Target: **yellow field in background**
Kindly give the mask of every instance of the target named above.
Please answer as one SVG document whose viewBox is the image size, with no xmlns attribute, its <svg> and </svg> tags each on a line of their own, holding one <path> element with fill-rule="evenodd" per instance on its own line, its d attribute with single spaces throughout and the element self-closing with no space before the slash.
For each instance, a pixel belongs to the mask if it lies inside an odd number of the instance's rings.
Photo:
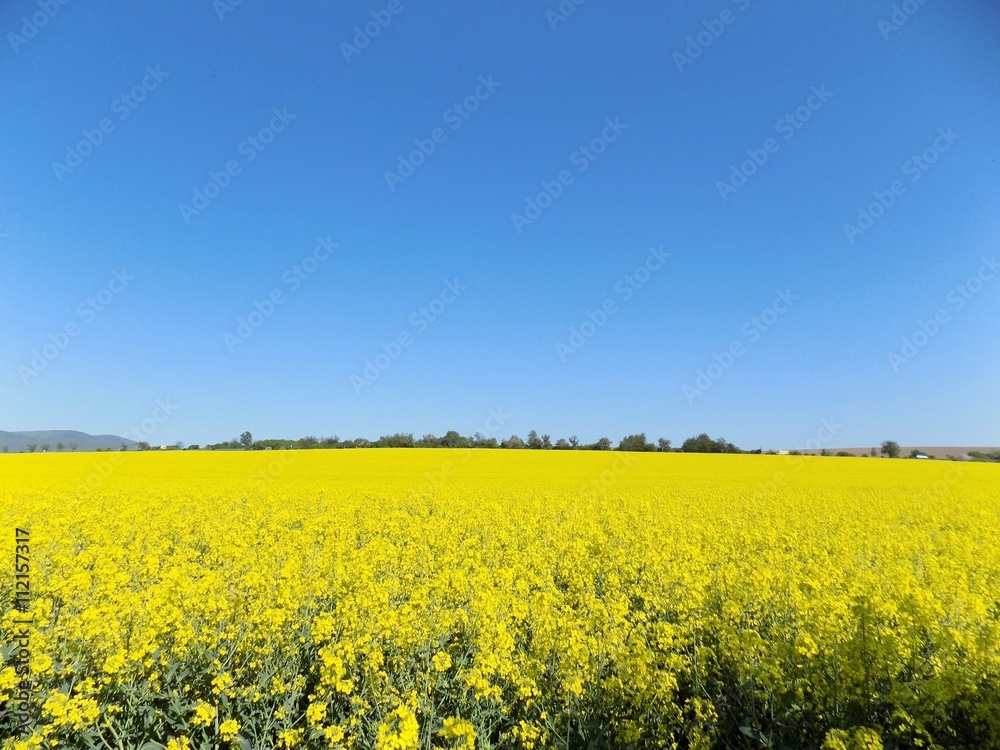
<svg viewBox="0 0 1000 750">
<path fill-rule="evenodd" d="M 1000 473 L 995 465 L 878 459 L 494 450 L 378 450 L 0 455 L 0 516 L 3 538 L 0 706 L 1 747 L 203 748 L 774 747 L 873 748 L 1000 747 Z M 15 531 L 29 531 L 31 600 L 28 613 L 15 608 Z M 19 654 L 30 654 L 31 686 L 19 683 Z M 21 702 L 29 708 L 28 733 L 17 739 Z"/>
</svg>

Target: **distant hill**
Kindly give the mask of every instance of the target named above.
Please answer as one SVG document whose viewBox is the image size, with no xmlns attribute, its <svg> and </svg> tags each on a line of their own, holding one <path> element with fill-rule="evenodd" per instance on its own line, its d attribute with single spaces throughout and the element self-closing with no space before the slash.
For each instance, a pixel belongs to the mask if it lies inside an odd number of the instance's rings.
<svg viewBox="0 0 1000 750">
<path fill-rule="evenodd" d="M 970 460 L 969 453 L 975 451 L 986 453 L 1000 450 L 996 447 L 973 447 L 963 446 L 959 447 L 937 446 L 900 446 L 900 457 L 906 458 L 910 456 L 911 451 L 915 449 L 927 455 L 940 459 L 944 459 L 950 455 L 963 460 Z M 829 452 L 835 454 L 842 451 L 858 456 L 870 454 L 871 447 L 867 448 L 829 448 Z M 819 455 L 822 449 L 800 449 L 801 453 L 807 455 Z M 880 456 L 881 445 L 874 446 L 877 456 Z"/>
<path fill-rule="evenodd" d="M 0 430 L 0 451 L 13 453 L 22 452 L 29 452 L 28 444 L 36 445 L 35 452 L 40 452 L 43 444 L 49 444 L 49 452 L 56 452 L 58 443 L 63 443 L 63 452 L 81 452 L 107 449 L 120 450 L 123 443 L 131 450 L 137 449 L 137 442 L 115 435 L 94 435 L 72 430 L 28 431 L 14 432 Z"/>
</svg>

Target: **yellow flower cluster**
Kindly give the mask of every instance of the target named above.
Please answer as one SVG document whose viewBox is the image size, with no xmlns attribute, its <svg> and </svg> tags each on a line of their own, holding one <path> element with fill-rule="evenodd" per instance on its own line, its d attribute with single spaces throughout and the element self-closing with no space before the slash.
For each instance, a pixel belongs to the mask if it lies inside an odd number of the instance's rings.
<svg viewBox="0 0 1000 750">
<path fill-rule="evenodd" d="M 15 610 L 12 566 L 0 571 L 0 645 L 9 646 L 27 617 L 31 672 L 29 731 L 21 735 L 15 697 L 23 687 L 12 648 L 0 650 L 0 749 L 138 747 L 151 740 L 166 748 L 454 748 L 623 746 L 677 748 L 781 746 L 852 750 L 905 747 L 1000 748 L 1000 474 L 993 465 L 874 459 L 540 451 L 382 450 L 124 454 L 112 463 L 96 454 L 0 455 L 0 517 L 12 560 L 15 527 L 31 531 L 31 600 L 29 613 Z"/>
<path fill-rule="evenodd" d="M 442 730 L 438 733 L 445 738 L 459 740 L 462 742 L 461 747 L 467 748 L 467 750 L 474 750 L 475 746 L 476 731 L 472 722 L 456 717 L 444 718 Z"/>
</svg>

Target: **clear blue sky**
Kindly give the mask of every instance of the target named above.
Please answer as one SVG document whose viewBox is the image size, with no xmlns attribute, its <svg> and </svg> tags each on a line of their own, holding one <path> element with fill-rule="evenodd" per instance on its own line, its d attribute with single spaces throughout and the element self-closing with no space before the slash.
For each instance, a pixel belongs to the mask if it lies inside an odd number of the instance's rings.
<svg viewBox="0 0 1000 750">
<path fill-rule="evenodd" d="M 541 432 L 590 440 L 641 431 L 676 442 L 703 430 L 746 447 L 799 447 L 833 419 L 838 433 L 829 445 L 999 444 L 1000 273 L 983 264 L 1000 252 L 1000 15 L 994 2 L 912 0 L 894 19 L 892 2 L 768 3 L 757 1 L 582 3 L 560 20 L 558 2 L 437 4 L 420 0 L 226 4 L 186 0 L 163 6 L 17 0 L 0 9 L 3 106 L 0 115 L 1 429 L 69 429 L 120 434 L 154 414 L 157 398 L 177 406 L 149 440 L 212 443 L 250 429 L 257 438 L 482 430 L 491 407 L 509 415 L 498 434 Z M 408 345 L 367 385 L 364 367 L 403 332 Z M 276 289 L 281 300 L 248 338 L 237 327 Z M 212 172 L 225 187 L 196 203 Z M 890 206 L 859 219 L 879 193 Z M 548 186 L 539 215 L 525 206 Z M 584 324 L 607 303 L 603 326 Z"/>
</svg>

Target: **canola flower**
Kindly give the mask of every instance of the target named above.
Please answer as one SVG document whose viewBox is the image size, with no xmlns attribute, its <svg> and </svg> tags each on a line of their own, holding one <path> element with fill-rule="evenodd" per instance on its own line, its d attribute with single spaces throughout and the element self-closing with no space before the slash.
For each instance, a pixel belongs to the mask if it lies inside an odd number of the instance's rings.
<svg viewBox="0 0 1000 750">
<path fill-rule="evenodd" d="M 995 466 L 873 459 L 682 455 L 538 451 L 385 450 L 128 454 L 109 464 L 101 454 L 0 456 L 0 522 L 13 554 L 15 527 L 31 530 L 30 612 L 16 611 L 12 565 L 0 571 L 0 745 L 5 750 L 96 747 L 195 750 L 206 748 L 447 748 L 648 747 L 652 748 L 805 747 L 839 750 L 1000 747 L 1000 480 Z M 18 678 L 10 643 L 29 616 L 31 717 L 27 733 L 15 733 Z"/>
</svg>

